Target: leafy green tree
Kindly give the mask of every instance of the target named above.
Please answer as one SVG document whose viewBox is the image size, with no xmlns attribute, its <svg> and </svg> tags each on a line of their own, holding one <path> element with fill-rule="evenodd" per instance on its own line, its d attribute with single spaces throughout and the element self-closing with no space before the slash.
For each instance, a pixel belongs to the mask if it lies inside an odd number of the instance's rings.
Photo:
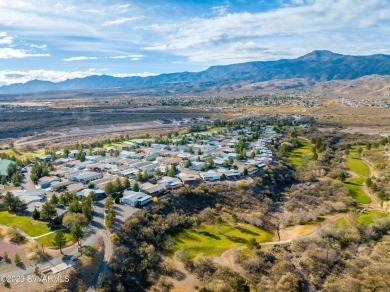
<svg viewBox="0 0 390 292">
<path fill-rule="evenodd" d="M 82 198 L 81 209 L 82 207 L 82 212 L 87 219 L 88 221 L 92 220 L 92 198 L 89 196 Z"/>
<path fill-rule="evenodd" d="M 53 243 L 55 247 L 59 248 L 61 254 L 63 254 L 62 249 L 62 247 L 64 247 L 66 243 L 66 239 L 64 233 L 60 231 L 59 231 L 55 233 L 55 235 Z"/>
<path fill-rule="evenodd" d="M 184 167 L 187 168 L 189 168 L 191 165 L 191 161 L 190 160 L 186 160 L 184 163 Z"/>
<path fill-rule="evenodd" d="M 108 196 L 112 195 L 115 191 L 115 188 L 113 183 L 111 182 L 109 182 L 105 185 L 104 190 L 105 194 Z"/>
<path fill-rule="evenodd" d="M 74 241 L 77 241 L 79 246 L 81 246 L 81 239 L 82 239 L 84 235 L 84 231 L 82 229 L 81 225 L 79 223 L 75 223 L 72 227 L 70 231 L 71 233 L 71 235 Z"/>
<path fill-rule="evenodd" d="M 1 179 L 1 183 L 2 185 L 6 185 L 7 184 L 7 180 L 5 176 L 2 176 Z"/>
<path fill-rule="evenodd" d="M 35 208 L 33 212 L 32 213 L 32 217 L 35 221 L 36 220 L 40 218 L 40 212 Z"/>
<path fill-rule="evenodd" d="M 109 229 L 111 229 L 115 219 L 116 215 L 115 216 L 115 211 L 112 209 L 110 209 L 107 214 L 105 220 L 106 227 Z"/>
<path fill-rule="evenodd" d="M 64 217 L 62 221 L 62 223 L 66 228 L 70 229 L 77 223 L 84 227 L 88 225 L 88 221 L 84 215 L 85 214 L 79 213 L 67 213 Z"/>
<path fill-rule="evenodd" d="M 21 264 L 21 258 L 19 254 L 17 252 L 14 257 L 14 262 L 17 266 L 20 262 Z"/>
<path fill-rule="evenodd" d="M 108 196 L 105 203 L 105 207 L 107 210 L 111 209 L 114 204 L 114 202 L 112 196 Z"/>
<path fill-rule="evenodd" d="M 128 190 L 130 187 L 131 186 L 130 181 L 128 177 L 125 177 L 124 184 L 125 185 L 123 185 L 125 190 Z"/>
<path fill-rule="evenodd" d="M 132 190 L 135 192 L 139 192 L 140 188 L 138 183 L 134 183 L 132 187 Z"/>
<path fill-rule="evenodd" d="M 57 206 L 59 203 L 59 199 L 56 194 L 53 194 L 50 201 L 54 206 Z"/>
<path fill-rule="evenodd" d="M 46 220 L 50 222 L 52 222 L 52 220 L 58 216 L 57 211 L 54 205 L 49 202 L 47 202 L 43 204 L 42 207 L 40 214 L 42 220 Z"/>
<path fill-rule="evenodd" d="M 230 285 L 232 289 L 233 292 L 249 292 L 250 290 L 250 288 L 245 279 L 246 278 L 244 278 L 240 276 L 232 280 L 231 284 Z"/>
</svg>

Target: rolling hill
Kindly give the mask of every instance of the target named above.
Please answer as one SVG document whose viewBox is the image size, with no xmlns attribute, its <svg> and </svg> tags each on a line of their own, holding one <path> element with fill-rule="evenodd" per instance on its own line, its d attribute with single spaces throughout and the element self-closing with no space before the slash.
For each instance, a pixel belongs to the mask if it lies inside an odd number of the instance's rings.
<svg viewBox="0 0 390 292">
<path fill-rule="evenodd" d="M 390 55 L 381 54 L 366 56 L 354 56 L 337 54 L 329 51 L 314 51 L 297 59 L 285 59 L 274 61 L 261 61 L 219 66 L 213 66 L 201 72 L 188 72 L 164 74 L 147 77 L 114 77 L 106 75 L 96 75 L 83 78 L 71 79 L 56 83 L 45 81 L 34 80 L 23 84 L 14 84 L 0 87 L 0 94 L 16 94 L 85 89 L 102 89 L 143 90 L 152 89 L 180 91 L 180 87 L 186 92 L 197 91 L 222 86 L 227 87 L 232 86 L 233 91 L 236 84 L 250 84 L 275 80 L 303 79 L 308 84 L 314 84 L 320 82 L 336 80 L 351 80 L 370 75 L 390 75 Z"/>
</svg>

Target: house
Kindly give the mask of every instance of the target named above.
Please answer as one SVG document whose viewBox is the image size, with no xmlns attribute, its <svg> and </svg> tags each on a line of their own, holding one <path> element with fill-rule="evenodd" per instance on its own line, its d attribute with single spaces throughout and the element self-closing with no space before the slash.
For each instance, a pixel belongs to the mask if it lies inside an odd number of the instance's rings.
<svg viewBox="0 0 390 292">
<path fill-rule="evenodd" d="M 181 172 L 178 176 L 182 182 L 184 184 L 188 186 L 198 185 L 199 184 L 201 180 L 200 180 L 199 176 L 198 176 L 194 174 L 189 174 Z"/>
<path fill-rule="evenodd" d="M 73 181 L 78 182 L 85 184 L 87 184 L 93 181 L 103 178 L 103 174 L 95 172 L 91 172 L 87 171 L 86 172 L 82 171 L 78 171 L 70 173 L 69 173 L 65 175 L 65 177 Z"/>
<path fill-rule="evenodd" d="M 143 206 L 150 202 L 152 200 L 152 196 L 146 194 L 142 192 L 126 191 L 123 194 L 122 201 L 125 205 L 126 204 L 130 205 L 134 207 L 138 205 Z"/>
<path fill-rule="evenodd" d="M 38 181 L 38 186 L 43 189 L 48 188 L 50 187 L 52 183 L 59 182 L 60 182 L 60 179 L 56 176 L 47 176 L 40 178 Z"/>
<path fill-rule="evenodd" d="M 100 189 L 84 189 L 77 192 L 77 196 L 79 200 L 83 198 L 81 197 L 86 197 L 90 195 L 91 192 L 94 192 L 96 194 L 96 198 L 99 199 L 105 198 L 104 197 L 104 191 Z"/>
<path fill-rule="evenodd" d="M 54 192 L 60 191 L 67 188 L 67 186 L 68 186 L 73 183 L 72 182 L 68 180 L 61 182 L 55 182 L 51 184 L 51 190 Z"/>
<path fill-rule="evenodd" d="M 7 169 L 10 164 L 15 163 L 17 162 L 11 160 L 3 159 L 4 160 L 0 160 L 0 176 L 5 176 L 9 175 L 7 173 Z"/>
<path fill-rule="evenodd" d="M 67 192 L 69 192 L 71 194 L 75 194 L 81 190 L 85 188 L 85 186 L 81 183 L 73 183 L 67 186 Z"/>
<path fill-rule="evenodd" d="M 165 176 L 160 179 L 162 180 L 159 180 L 159 183 L 163 184 L 168 189 L 173 189 L 178 187 L 181 186 L 182 183 L 180 179 L 173 177 L 172 177 Z"/>
<path fill-rule="evenodd" d="M 43 191 L 39 190 L 33 190 L 29 191 L 23 190 L 13 190 L 12 193 L 27 204 L 27 212 L 31 213 L 32 211 L 33 213 L 34 209 L 39 208 L 45 200 L 46 199 L 46 195 Z"/>
<path fill-rule="evenodd" d="M 51 155 L 41 155 L 43 156 L 39 156 L 35 158 L 37 161 L 46 162 L 51 160 Z"/>
<path fill-rule="evenodd" d="M 159 184 L 143 183 L 141 187 L 141 191 L 142 191 L 151 196 L 155 196 L 160 194 L 164 192 L 166 190 L 166 186 L 163 184 Z"/>
<path fill-rule="evenodd" d="M 221 179 L 221 176 L 216 172 L 212 170 L 210 170 L 206 172 L 202 172 L 199 174 L 203 181 L 216 181 Z"/>
<path fill-rule="evenodd" d="M 221 168 L 216 171 L 222 176 L 223 174 L 226 178 L 231 179 L 236 179 L 240 177 L 241 176 L 241 172 L 238 170 L 231 169 L 231 170 Z"/>
</svg>

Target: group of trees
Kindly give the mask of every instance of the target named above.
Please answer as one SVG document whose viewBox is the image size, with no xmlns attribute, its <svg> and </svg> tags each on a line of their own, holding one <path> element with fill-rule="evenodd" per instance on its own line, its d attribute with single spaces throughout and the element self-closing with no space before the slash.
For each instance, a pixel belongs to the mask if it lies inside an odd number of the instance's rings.
<svg viewBox="0 0 390 292">
<path fill-rule="evenodd" d="M 4 196 L 3 199 L 3 203 L 10 212 L 19 213 L 23 212 L 25 211 L 27 207 L 26 203 L 17 196 L 13 195 L 11 192 L 7 192 Z"/>
<path fill-rule="evenodd" d="M 30 176 L 31 181 L 33 181 L 36 185 L 40 178 L 48 175 L 50 171 L 54 171 L 54 167 L 48 162 L 37 162 L 33 165 Z"/>
<path fill-rule="evenodd" d="M 126 176 L 125 178 L 123 182 L 123 184 L 119 177 L 117 177 L 114 182 L 111 182 L 111 181 L 106 184 L 104 188 L 104 191 L 107 196 L 122 192 L 122 191 L 130 189 L 131 185 L 129 180 Z"/>
</svg>

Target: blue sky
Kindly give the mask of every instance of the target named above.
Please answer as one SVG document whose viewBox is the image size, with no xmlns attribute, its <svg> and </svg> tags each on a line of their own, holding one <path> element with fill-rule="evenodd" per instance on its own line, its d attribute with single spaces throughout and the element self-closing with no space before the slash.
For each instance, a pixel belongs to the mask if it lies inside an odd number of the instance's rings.
<svg viewBox="0 0 390 292">
<path fill-rule="evenodd" d="M 47 80 L 58 82 L 70 78 L 99 74 L 119 76 L 145 76 L 163 73 L 186 71 L 199 71 L 213 65 L 297 57 L 316 49 L 325 49 L 344 54 L 366 55 L 377 53 L 390 54 L 390 0 L 277 0 L 183 1 L 175 0 L 157 1 L 97 0 L 93 1 L 71 0 L 66 1 L 44 0 L 0 0 L 0 85 L 23 82 L 34 79 Z"/>
</svg>

